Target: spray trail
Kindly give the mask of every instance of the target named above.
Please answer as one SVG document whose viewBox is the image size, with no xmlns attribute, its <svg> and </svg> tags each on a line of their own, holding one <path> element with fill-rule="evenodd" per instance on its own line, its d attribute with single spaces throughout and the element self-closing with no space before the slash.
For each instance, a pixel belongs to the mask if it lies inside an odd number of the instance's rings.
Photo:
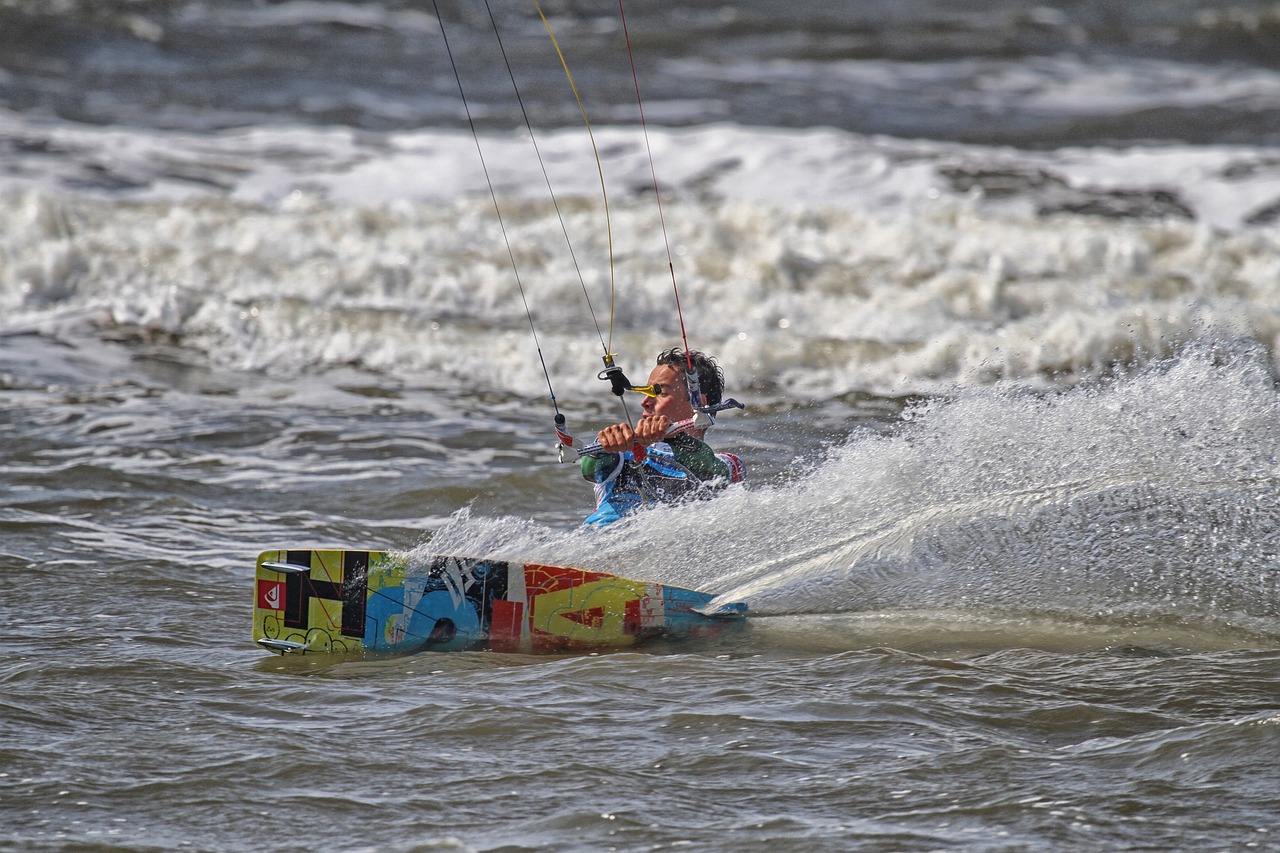
<svg viewBox="0 0 1280 853">
<path fill-rule="evenodd" d="M 857 434 L 787 482 L 736 488 L 712 501 L 656 508 L 604 531 L 562 533 L 524 522 L 485 520 L 483 535 L 509 556 L 573 563 L 718 592 L 723 600 L 747 600 L 756 614 L 808 614 L 930 610 L 1127 622 L 1157 620 L 1221 624 L 1270 633 L 1280 632 L 1280 485 L 1280 401 L 1265 353 L 1253 343 L 1241 342 L 1194 348 L 1137 374 L 1049 396 L 997 389 L 963 390 L 910 411 L 888 435 Z M 462 520 L 457 541 L 475 543 L 477 520 Z"/>
</svg>

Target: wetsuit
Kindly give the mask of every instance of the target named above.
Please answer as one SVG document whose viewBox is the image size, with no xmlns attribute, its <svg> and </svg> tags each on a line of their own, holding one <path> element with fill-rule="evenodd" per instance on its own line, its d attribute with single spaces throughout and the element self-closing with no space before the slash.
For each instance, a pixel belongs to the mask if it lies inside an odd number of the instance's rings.
<svg viewBox="0 0 1280 853">
<path fill-rule="evenodd" d="M 649 502 L 676 501 L 745 480 L 744 466 L 739 458 L 728 453 L 716 454 L 704 441 L 688 435 L 678 435 L 647 447 L 644 461 L 637 463 L 632 452 L 583 458 L 581 467 L 583 478 L 594 484 L 598 507 L 584 522 L 593 525 L 607 525 Z"/>
</svg>

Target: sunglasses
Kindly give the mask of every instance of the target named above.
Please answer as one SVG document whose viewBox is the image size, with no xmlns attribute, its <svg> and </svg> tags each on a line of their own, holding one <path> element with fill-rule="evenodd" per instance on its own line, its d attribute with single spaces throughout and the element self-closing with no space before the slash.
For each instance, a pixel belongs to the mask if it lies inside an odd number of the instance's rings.
<svg viewBox="0 0 1280 853">
<path fill-rule="evenodd" d="M 654 384 L 643 386 L 632 386 L 627 389 L 642 394 L 648 397 L 655 398 L 663 396 L 669 396 L 683 390 L 682 383 L 652 383 Z"/>
</svg>

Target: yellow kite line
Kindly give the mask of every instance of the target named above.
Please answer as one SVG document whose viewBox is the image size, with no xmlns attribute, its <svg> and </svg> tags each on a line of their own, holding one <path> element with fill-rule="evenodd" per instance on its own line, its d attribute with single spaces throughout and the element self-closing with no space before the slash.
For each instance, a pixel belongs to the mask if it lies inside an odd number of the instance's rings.
<svg viewBox="0 0 1280 853">
<path fill-rule="evenodd" d="M 536 0 L 531 0 L 539 15 L 550 38 L 577 102 L 592 145 L 604 203 L 609 259 L 610 286 L 609 340 L 605 355 L 606 366 L 612 365 L 616 284 L 613 242 L 609 206 L 601 160 L 590 122 L 578 89 L 574 81 L 566 60 L 545 14 Z"/>
</svg>

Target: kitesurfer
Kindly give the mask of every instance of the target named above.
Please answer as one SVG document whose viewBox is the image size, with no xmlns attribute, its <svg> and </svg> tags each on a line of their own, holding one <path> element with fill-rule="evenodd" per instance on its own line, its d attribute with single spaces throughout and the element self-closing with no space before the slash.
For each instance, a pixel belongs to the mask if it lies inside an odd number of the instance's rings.
<svg viewBox="0 0 1280 853">
<path fill-rule="evenodd" d="M 690 429 L 667 436 L 672 426 L 695 416 L 686 378 L 686 368 L 692 364 L 698 382 L 702 405 L 716 405 L 722 400 L 723 374 L 715 359 L 694 349 L 687 352 L 677 347 L 659 353 L 646 386 L 632 388 L 643 393 L 642 416 L 634 428 L 623 422 L 602 429 L 596 438 L 604 454 L 583 457 L 581 469 L 584 479 L 594 484 L 598 507 L 584 522 L 591 525 L 608 525 L 647 503 L 673 501 L 705 493 L 746 479 L 742 460 L 729 453 L 716 454 L 704 440 L 703 429 Z"/>
</svg>

